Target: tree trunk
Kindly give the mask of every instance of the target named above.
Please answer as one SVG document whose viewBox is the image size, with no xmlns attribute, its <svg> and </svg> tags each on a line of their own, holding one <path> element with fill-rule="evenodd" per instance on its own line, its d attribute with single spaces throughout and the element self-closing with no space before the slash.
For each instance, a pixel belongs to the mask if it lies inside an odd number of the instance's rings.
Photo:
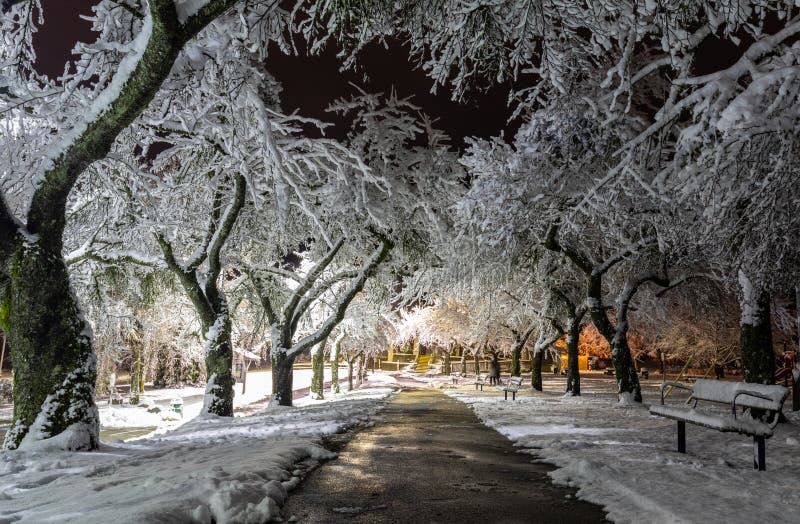
<svg viewBox="0 0 800 524">
<path fill-rule="evenodd" d="M 521 366 L 520 361 L 523 345 L 517 344 L 512 350 L 512 357 L 510 373 L 511 376 L 521 376 Z"/>
<path fill-rule="evenodd" d="M 580 396 L 580 381 L 578 355 L 579 340 L 581 325 L 581 318 L 571 318 L 566 338 L 567 346 L 568 363 L 567 370 L 567 382 L 566 391 L 572 396 Z"/>
<path fill-rule="evenodd" d="M 479 356 L 476 352 L 474 355 L 474 364 L 475 372 L 476 376 L 480 374 L 480 365 Z"/>
<path fill-rule="evenodd" d="M 322 400 L 324 397 L 323 393 L 324 381 L 324 353 L 327 337 L 315 347 L 312 350 L 312 378 L 310 390 L 311 398 L 317 400 Z"/>
<path fill-rule="evenodd" d="M 354 359 L 347 359 L 348 367 L 348 391 L 353 391 L 353 377 Z"/>
<path fill-rule="evenodd" d="M 745 382 L 764 384 L 774 384 L 775 364 L 771 330 L 770 293 L 756 291 L 745 275 L 741 271 L 739 277 L 742 290 L 740 337 L 743 371 L 743 378 Z"/>
<path fill-rule="evenodd" d="M 590 304 L 589 310 L 593 323 L 609 344 L 618 387 L 618 394 L 621 401 L 626 396 L 637 403 L 642 401 L 641 389 L 627 337 L 628 323 L 626 318 L 621 312 L 627 310 L 632 293 L 625 295 L 622 301 L 618 301 L 617 314 L 624 317 L 619 319 L 616 327 L 612 326 L 605 309 L 602 304 L 602 281 L 600 276 L 594 276 L 589 279 L 587 296 Z"/>
<path fill-rule="evenodd" d="M 3 333 L 2 349 L 0 349 L 0 375 L 2 375 L 3 364 L 5 356 L 5 352 L 7 343 L 7 336 Z"/>
<path fill-rule="evenodd" d="M 139 403 L 141 377 L 142 369 L 142 356 L 141 339 L 131 339 L 134 350 L 130 391 L 130 404 L 135 405 Z"/>
<path fill-rule="evenodd" d="M 293 376 L 293 366 L 294 358 L 287 356 L 285 349 L 282 348 L 272 349 L 271 355 L 272 373 L 272 396 L 270 401 L 270 405 L 292 406 Z"/>
<path fill-rule="evenodd" d="M 361 387 L 365 376 L 365 368 L 366 356 L 362 353 L 358 358 L 357 365 L 358 363 L 357 370 L 357 376 L 356 385 L 359 389 Z"/>
<path fill-rule="evenodd" d="M 331 392 L 334 394 L 340 394 L 339 374 L 338 376 L 340 356 L 340 341 L 337 341 L 332 348 L 330 359 L 331 379 Z"/>
<path fill-rule="evenodd" d="M 206 402 L 203 404 L 206 413 L 222 416 L 233 416 L 234 378 L 232 373 L 233 357 L 231 338 L 231 320 L 225 308 L 213 325 L 206 333 L 206 354 L 205 361 L 208 379 Z"/>
<path fill-rule="evenodd" d="M 532 386 L 534 390 L 541 391 L 543 390 L 542 383 L 542 367 L 543 363 L 544 351 L 543 350 L 534 351 L 532 358 L 532 374 L 531 376 Z"/>
<path fill-rule="evenodd" d="M 630 394 L 631 399 L 636 402 L 642 402 L 642 397 L 641 388 L 629 346 L 627 337 L 624 333 L 616 336 L 611 340 L 612 361 L 615 371 L 618 387 L 618 391 L 621 396 L 625 394 Z"/>
<path fill-rule="evenodd" d="M 461 366 L 460 371 L 460 375 L 462 376 L 466 376 L 467 372 L 466 364 L 467 360 L 467 356 L 466 352 L 462 349 L 461 353 L 460 364 Z"/>
<path fill-rule="evenodd" d="M 443 366 L 443 372 L 446 376 L 451 374 L 451 358 L 450 351 L 446 349 L 444 349 L 443 357 L 444 361 Z"/>
<path fill-rule="evenodd" d="M 8 336 L 14 373 L 14 420 L 4 442 L 4 449 L 16 449 L 27 435 L 26 442 L 45 439 L 56 435 L 73 426 L 73 436 L 65 446 L 72 450 L 94 450 L 99 442 L 99 426 L 97 409 L 94 403 L 96 372 L 96 361 L 93 353 L 91 329 L 83 319 L 71 290 L 66 267 L 60 253 L 49 252 L 35 243 L 20 242 L 16 252 L 10 263 L 8 296 L 3 301 L 3 314 Z"/>
</svg>

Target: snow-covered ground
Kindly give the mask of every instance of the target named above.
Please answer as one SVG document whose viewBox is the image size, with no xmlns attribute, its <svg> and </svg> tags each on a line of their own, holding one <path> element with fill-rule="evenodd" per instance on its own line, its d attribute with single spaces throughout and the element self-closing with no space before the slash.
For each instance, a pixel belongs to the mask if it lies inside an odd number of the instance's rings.
<svg viewBox="0 0 800 524">
<path fill-rule="evenodd" d="M 533 393 L 528 389 L 514 401 L 504 401 L 500 393 L 489 387 L 482 393 L 463 388 L 448 392 L 451 396 L 468 404 L 482 421 L 505 435 L 525 452 L 559 468 L 550 474 L 556 482 L 576 487 L 579 497 L 603 506 L 613 521 L 621 523 L 673 523 L 696 522 L 750 523 L 759 522 L 797 522 L 800 494 L 800 414 L 785 410 L 790 423 L 779 424 L 775 435 L 766 444 L 767 472 L 752 470 L 753 443 L 750 437 L 711 430 L 687 424 L 687 454 L 676 453 L 676 422 L 649 415 L 647 404 L 659 402 L 655 380 L 645 390 L 645 406 L 617 407 L 613 380 L 586 377 L 582 382 L 582 397 L 563 397 L 564 378 L 545 378 L 544 393 Z M 680 404 L 683 397 L 676 396 L 668 401 Z"/>
<path fill-rule="evenodd" d="M 297 484 L 302 471 L 320 460 L 331 458 L 335 455 L 318 445 L 318 438 L 356 424 L 369 424 L 392 390 L 392 376 L 376 373 L 362 389 L 317 401 L 301 398 L 293 408 L 272 408 L 253 415 L 231 419 L 212 417 L 189 420 L 177 429 L 160 431 L 150 438 L 122 443 L 104 443 L 97 452 L 0 452 L 0 522 L 24 522 L 139 523 L 174 522 L 261 523 L 277 517 L 289 490 Z"/>
<path fill-rule="evenodd" d="M 125 404 L 108 406 L 107 402 L 99 401 L 98 406 L 100 414 L 101 428 L 106 429 L 153 427 L 160 429 L 175 428 L 199 415 L 202 407 L 204 392 L 204 387 L 186 387 L 178 389 L 149 389 L 140 396 L 140 403 L 136 405 Z M 268 371 L 248 372 L 244 395 L 241 382 L 237 382 L 235 386 L 234 409 L 243 415 L 266 407 L 271 389 L 271 373 Z M 312 369 L 296 369 L 294 373 L 294 390 L 300 391 L 311 386 Z M 183 401 L 183 417 L 172 411 L 170 405 L 174 398 Z M 347 376 L 346 368 L 340 368 L 340 383 L 346 386 Z M 330 370 L 325 368 L 325 381 L 330 381 Z"/>
</svg>

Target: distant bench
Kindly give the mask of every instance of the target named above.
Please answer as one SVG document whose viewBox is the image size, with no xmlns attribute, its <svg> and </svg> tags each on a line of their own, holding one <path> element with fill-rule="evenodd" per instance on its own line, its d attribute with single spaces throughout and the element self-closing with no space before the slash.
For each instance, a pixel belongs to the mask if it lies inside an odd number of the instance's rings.
<svg viewBox="0 0 800 524">
<path fill-rule="evenodd" d="M 483 391 L 483 386 L 485 385 L 485 381 L 484 377 L 480 375 L 476 375 L 474 384 L 477 391 L 480 387 L 480 391 Z"/>
<path fill-rule="evenodd" d="M 512 400 L 515 400 L 516 393 L 520 388 L 524 379 L 520 376 L 511 376 L 506 385 L 498 386 L 499 390 L 504 392 L 504 399 L 507 400 L 507 396 L 510 391 L 512 394 Z"/>
<path fill-rule="evenodd" d="M 771 437 L 778 421 L 783 403 L 788 395 L 788 390 L 783 386 L 701 379 L 696 381 L 693 386 L 668 381 L 661 386 L 661 404 L 650 406 L 650 414 L 677 420 L 678 452 L 686 453 L 685 434 L 685 426 L 686 422 L 722 432 L 733 432 L 752 436 L 754 440 L 754 468 L 760 471 L 765 471 L 765 439 Z M 664 405 L 665 389 L 676 388 L 691 392 L 691 407 Z M 725 415 L 718 413 L 696 410 L 698 401 L 730 405 L 730 414 Z M 763 411 L 764 415 L 755 420 L 749 414 L 753 409 Z M 737 408 L 742 408 L 742 413 L 737 414 Z"/>
</svg>

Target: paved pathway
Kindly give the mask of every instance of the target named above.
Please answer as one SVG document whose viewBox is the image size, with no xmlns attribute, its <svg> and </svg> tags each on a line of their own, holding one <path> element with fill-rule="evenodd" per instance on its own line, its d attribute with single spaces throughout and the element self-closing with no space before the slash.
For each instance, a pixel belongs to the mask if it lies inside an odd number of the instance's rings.
<svg viewBox="0 0 800 524">
<path fill-rule="evenodd" d="M 358 434 L 342 450 L 338 459 L 330 462 L 311 474 L 291 495 L 283 513 L 288 520 L 293 516 L 299 523 L 522 523 L 551 522 L 588 523 L 605 521 L 600 507 L 574 499 L 574 490 L 554 486 L 546 473 L 554 468 L 541 464 L 532 464 L 530 456 L 518 452 L 505 437 L 481 424 L 468 407 L 436 390 L 418 389 L 400 393 L 387 406 L 382 414 L 384 420 Z"/>
</svg>

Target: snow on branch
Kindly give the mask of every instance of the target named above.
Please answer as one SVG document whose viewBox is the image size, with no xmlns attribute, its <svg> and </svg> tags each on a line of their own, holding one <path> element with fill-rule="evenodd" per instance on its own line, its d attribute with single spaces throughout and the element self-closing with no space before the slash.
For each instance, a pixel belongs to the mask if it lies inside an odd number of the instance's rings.
<svg viewBox="0 0 800 524">
<path fill-rule="evenodd" d="M 388 256 L 393 246 L 393 242 L 387 237 L 381 234 L 377 234 L 380 244 L 359 272 L 358 276 L 353 280 L 348 288 L 336 301 L 333 312 L 321 325 L 316 331 L 297 342 L 288 352 L 289 356 L 297 355 L 324 339 L 342 320 L 348 307 L 355 297 L 362 291 L 367 280 L 374 273 L 377 268 Z"/>
</svg>

